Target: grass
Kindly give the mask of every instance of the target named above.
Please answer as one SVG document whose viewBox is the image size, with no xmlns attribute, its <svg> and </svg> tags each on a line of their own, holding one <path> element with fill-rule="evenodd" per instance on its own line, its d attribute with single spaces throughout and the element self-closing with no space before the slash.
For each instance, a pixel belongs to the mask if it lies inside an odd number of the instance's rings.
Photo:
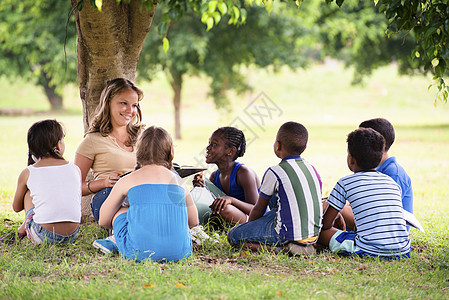
<svg viewBox="0 0 449 300">
<path fill-rule="evenodd" d="M 136 264 L 116 256 L 105 256 L 90 245 L 94 239 L 105 237 L 106 232 L 91 224 L 82 227 L 80 238 L 72 245 L 54 246 L 35 246 L 26 240 L 11 246 L 0 245 L 0 299 L 33 298 L 46 299 L 63 298 L 198 298 L 227 299 L 256 298 L 312 298 L 316 299 L 383 298 L 440 299 L 449 298 L 449 211 L 447 181 L 449 173 L 449 160 L 447 154 L 449 143 L 449 106 L 439 103 L 435 106 L 432 92 L 427 92 L 428 78 L 412 77 L 398 77 L 393 66 L 377 71 L 362 88 L 350 86 L 351 70 L 345 70 L 338 64 L 328 64 L 295 73 L 285 70 L 278 74 L 263 71 L 247 70 L 247 78 L 254 88 L 252 93 L 242 96 L 232 96 L 233 111 L 229 113 L 215 110 L 211 102 L 203 99 L 208 90 L 203 78 L 192 78 L 187 81 L 183 96 L 183 140 L 176 141 L 175 158 L 178 163 L 195 165 L 204 162 L 203 150 L 210 134 L 217 127 L 232 124 L 245 125 L 247 138 L 253 139 L 241 161 L 255 170 L 261 177 L 267 167 L 279 161 L 272 152 L 273 139 L 278 126 L 288 120 L 298 120 L 309 129 L 309 144 L 303 156 L 316 167 L 323 179 L 323 194 L 327 195 L 339 177 L 349 174 L 346 164 L 346 135 L 365 119 L 379 116 L 388 118 L 395 125 L 397 139 L 391 150 L 410 175 L 413 181 L 415 214 L 426 230 L 425 234 L 412 229 L 413 256 L 407 260 L 388 262 L 374 259 L 344 258 L 326 252 L 310 257 L 289 257 L 283 254 L 275 255 L 268 251 L 254 253 L 230 248 L 224 233 L 220 233 L 220 243 L 196 247 L 192 256 L 181 262 L 164 264 L 148 262 Z M 24 213 L 15 214 L 11 208 L 17 177 L 26 164 L 26 131 L 34 121 L 44 118 L 56 118 L 64 123 L 67 130 L 65 157 L 72 161 L 77 146 L 83 137 L 81 111 L 76 89 L 70 86 L 65 90 L 68 113 L 21 116 L 0 116 L 0 210 L 0 234 L 16 229 L 24 217 Z M 173 133 L 171 98 L 168 86 L 161 77 L 157 82 L 140 84 L 146 94 L 142 104 L 145 124 L 163 126 Z M 2 79 L 0 85 L 5 95 L 0 101 L 0 108 L 31 107 L 35 110 L 46 110 L 40 91 L 21 81 L 11 86 Z M 263 91 L 271 108 L 278 107 L 270 115 L 258 96 Z M 28 95 L 16 102 L 19 93 Z"/>
</svg>

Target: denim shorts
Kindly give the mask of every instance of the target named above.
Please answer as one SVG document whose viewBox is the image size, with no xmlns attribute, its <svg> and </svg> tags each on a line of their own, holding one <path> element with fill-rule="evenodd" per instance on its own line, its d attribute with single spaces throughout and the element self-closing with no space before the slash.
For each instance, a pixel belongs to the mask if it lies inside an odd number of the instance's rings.
<svg viewBox="0 0 449 300">
<path fill-rule="evenodd" d="M 287 243 L 288 241 L 280 236 L 275 230 L 276 224 L 276 220 L 277 208 L 269 211 L 263 216 L 259 219 L 238 225 L 234 227 L 229 231 L 228 236 L 230 242 L 235 245 L 239 245 L 247 242 L 252 243 L 259 243 L 269 245 L 281 245 Z"/>
<path fill-rule="evenodd" d="M 101 207 L 104 202 L 109 195 L 112 189 L 113 188 L 109 187 L 101 190 L 96 193 L 93 197 L 91 203 L 91 208 L 92 214 L 96 222 L 98 223 L 100 210 Z"/>
<path fill-rule="evenodd" d="M 364 251 L 357 246 L 355 242 L 356 232 L 350 232 L 339 230 L 331 237 L 329 244 L 329 249 L 333 252 L 342 254 L 346 256 L 358 255 L 359 256 L 365 256 L 378 257 L 383 259 L 390 260 L 405 258 L 410 258 L 410 252 L 402 255 L 382 256 L 375 255 Z"/>
<path fill-rule="evenodd" d="M 43 227 L 39 224 L 34 222 L 34 206 L 26 212 L 25 223 L 25 228 L 28 236 L 34 244 L 40 244 L 44 243 L 48 244 L 65 243 L 70 243 L 74 241 L 77 237 L 79 232 L 79 226 L 75 231 L 75 232 L 68 236 L 61 235 L 50 231 Z"/>
</svg>

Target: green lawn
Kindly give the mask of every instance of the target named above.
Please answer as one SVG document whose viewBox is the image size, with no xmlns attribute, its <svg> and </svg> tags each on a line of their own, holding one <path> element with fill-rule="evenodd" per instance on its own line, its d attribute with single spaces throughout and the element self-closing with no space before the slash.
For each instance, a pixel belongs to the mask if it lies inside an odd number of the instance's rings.
<svg viewBox="0 0 449 300">
<path fill-rule="evenodd" d="M 197 247 L 190 258 L 175 264 L 143 263 L 137 264 L 115 256 L 105 256 L 90 245 L 94 240 L 107 234 L 94 225 L 83 226 L 80 237 L 74 245 L 58 246 L 35 246 L 26 241 L 7 247 L 0 245 L 0 299 L 35 298 L 43 299 L 66 298 L 195 298 L 232 299 L 249 298 L 360 298 L 415 298 L 438 299 L 449 298 L 449 192 L 446 181 L 449 176 L 449 105 L 434 102 L 434 91 L 426 91 L 431 80 L 421 77 L 398 77 L 393 66 L 379 70 L 361 87 L 350 86 L 351 72 L 340 65 L 331 63 L 295 72 L 285 70 L 278 74 L 249 69 L 247 73 L 249 83 L 255 88 L 247 95 L 232 95 L 232 112 L 217 111 L 211 101 L 205 100 L 208 82 L 202 78 L 192 78 L 186 81 L 182 109 L 183 139 L 175 142 L 175 162 L 193 165 L 204 163 L 203 152 L 211 132 L 219 126 L 236 125 L 243 128 L 250 142 L 246 155 L 239 160 L 255 170 L 261 178 L 266 167 L 279 162 L 271 149 L 277 128 L 285 121 L 294 120 L 303 123 L 309 130 L 309 143 L 303 157 L 315 165 L 323 180 L 323 196 L 327 195 L 339 178 L 350 173 L 346 165 L 346 135 L 365 119 L 384 116 L 395 125 L 397 139 L 390 151 L 406 169 L 413 181 L 415 214 L 425 228 L 425 234 L 412 229 L 412 257 L 407 260 L 388 262 L 371 259 L 343 258 L 326 252 L 309 258 L 273 254 L 269 252 L 252 253 L 231 249 L 224 234 L 220 234 L 220 243 Z M 56 114 L 45 113 L 23 116 L 0 116 L 0 234 L 18 227 L 25 213 L 14 214 L 11 207 L 17 176 L 26 165 L 26 131 L 33 122 L 45 118 L 55 118 L 64 123 L 66 130 L 66 158 L 72 161 L 77 146 L 83 137 L 81 107 L 75 86 L 65 89 L 67 113 Z M 162 77 L 155 82 L 140 84 L 145 94 L 142 106 L 145 124 L 162 126 L 174 132 L 170 89 Z M 0 100 L 0 108 L 47 110 L 48 106 L 40 90 L 20 81 L 12 84 L 0 78 L 0 87 L 4 94 Z"/>
</svg>

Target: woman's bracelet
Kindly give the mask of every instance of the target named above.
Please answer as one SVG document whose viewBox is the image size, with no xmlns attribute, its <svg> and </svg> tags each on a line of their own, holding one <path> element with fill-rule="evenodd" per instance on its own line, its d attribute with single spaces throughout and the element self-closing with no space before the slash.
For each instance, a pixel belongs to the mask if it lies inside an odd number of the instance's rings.
<svg viewBox="0 0 449 300">
<path fill-rule="evenodd" d="M 92 191 L 90 187 L 90 183 L 93 181 L 91 180 L 87 182 L 87 187 L 89 192 L 93 194 L 96 193 Z"/>
</svg>

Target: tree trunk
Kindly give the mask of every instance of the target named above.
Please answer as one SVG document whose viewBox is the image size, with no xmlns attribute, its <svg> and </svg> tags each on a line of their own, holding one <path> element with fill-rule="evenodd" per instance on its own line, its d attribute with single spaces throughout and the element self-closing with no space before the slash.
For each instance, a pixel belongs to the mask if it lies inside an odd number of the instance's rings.
<svg viewBox="0 0 449 300">
<path fill-rule="evenodd" d="M 174 114 L 175 124 L 175 139 L 182 139 L 181 128 L 181 99 L 182 83 L 183 83 L 182 79 L 182 75 L 180 76 L 174 75 L 172 72 L 172 79 L 170 82 L 174 94 L 173 95 Z"/>
<path fill-rule="evenodd" d="M 39 80 L 39 84 L 43 87 L 48 100 L 49 100 L 51 106 L 51 110 L 56 111 L 61 111 L 63 108 L 63 100 L 62 95 L 61 95 L 56 92 L 56 88 L 54 86 L 50 86 L 50 80 L 45 74 L 42 79 L 43 80 Z"/>
<path fill-rule="evenodd" d="M 78 34 L 78 46 L 77 50 L 78 60 L 78 80 L 81 100 L 83 105 L 83 118 L 84 130 L 87 130 L 99 101 L 101 92 L 108 80 L 120 77 L 135 81 L 137 63 L 146 36 L 149 30 L 157 4 L 156 0 L 154 0 L 153 11 L 149 12 L 144 7 L 140 11 L 141 6 L 139 0 L 132 0 L 130 4 L 122 3 L 118 4 L 112 0 L 104 0 L 101 12 L 91 6 L 88 0 L 80 12 L 77 8 L 78 0 L 71 0 Z"/>
</svg>

